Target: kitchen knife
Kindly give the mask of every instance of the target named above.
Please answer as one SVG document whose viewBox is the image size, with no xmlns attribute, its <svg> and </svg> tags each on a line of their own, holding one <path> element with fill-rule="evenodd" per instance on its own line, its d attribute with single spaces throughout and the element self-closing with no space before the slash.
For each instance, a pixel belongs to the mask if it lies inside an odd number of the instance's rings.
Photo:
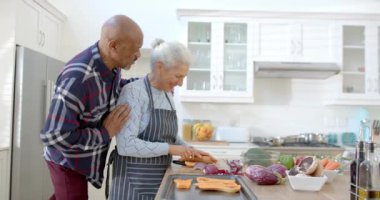
<svg viewBox="0 0 380 200">
<path fill-rule="evenodd" d="M 173 163 L 176 164 L 184 166 L 186 166 L 185 163 L 185 161 L 175 160 L 173 160 Z"/>
</svg>

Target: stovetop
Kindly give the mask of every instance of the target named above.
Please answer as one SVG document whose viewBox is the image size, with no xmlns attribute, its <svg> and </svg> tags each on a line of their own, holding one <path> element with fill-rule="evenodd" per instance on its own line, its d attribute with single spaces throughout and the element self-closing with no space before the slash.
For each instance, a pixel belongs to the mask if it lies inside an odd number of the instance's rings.
<svg viewBox="0 0 380 200">
<path fill-rule="evenodd" d="M 253 144 L 257 145 L 261 147 L 328 147 L 339 148 L 340 146 L 334 144 L 322 143 L 285 143 L 280 146 L 275 146 L 268 143 L 262 142 L 254 142 Z"/>
</svg>

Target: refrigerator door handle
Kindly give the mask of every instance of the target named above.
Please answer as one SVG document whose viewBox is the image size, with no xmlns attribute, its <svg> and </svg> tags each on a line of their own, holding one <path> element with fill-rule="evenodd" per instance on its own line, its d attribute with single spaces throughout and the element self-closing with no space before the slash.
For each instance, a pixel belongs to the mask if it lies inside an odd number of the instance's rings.
<svg viewBox="0 0 380 200">
<path fill-rule="evenodd" d="M 49 111 L 51 99 L 51 90 L 52 92 L 51 86 L 51 82 L 53 81 L 48 80 L 46 81 L 45 94 L 45 119 L 47 118 Z"/>
</svg>

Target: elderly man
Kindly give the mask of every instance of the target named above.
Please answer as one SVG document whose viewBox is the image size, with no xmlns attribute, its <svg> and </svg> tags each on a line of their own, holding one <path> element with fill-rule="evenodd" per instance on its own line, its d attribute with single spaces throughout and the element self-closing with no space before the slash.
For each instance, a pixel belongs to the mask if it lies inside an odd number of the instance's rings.
<svg viewBox="0 0 380 200">
<path fill-rule="evenodd" d="M 103 180 L 103 172 L 108 149 L 112 138 L 120 131 L 129 118 L 130 110 L 127 105 L 116 105 L 121 86 L 131 81 L 121 79 L 121 69 L 129 69 L 134 62 L 140 57 L 140 51 L 143 41 L 143 34 L 140 28 L 132 19 L 122 15 L 116 15 L 106 21 L 102 27 L 100 40 L 80 53 L 68 62 L 58 78 L 48 117 L 40 136 L 45 146 L 44 153 L 54 187 L 54 195 L 49 199 L 70 200 L 88 199 L 87 181 L 91 182 L 95 187 L 100 188 Z"/>
</svg>

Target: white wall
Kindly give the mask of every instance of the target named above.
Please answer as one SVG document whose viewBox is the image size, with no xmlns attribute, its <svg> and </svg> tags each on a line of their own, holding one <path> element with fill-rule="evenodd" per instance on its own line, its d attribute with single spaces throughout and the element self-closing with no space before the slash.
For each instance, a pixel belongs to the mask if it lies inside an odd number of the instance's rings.
<svg viewBox="0 0 380 200">
<path fill-rule="evenodd" d="M 13 8 L 13 4 L 10 0 L 0 1 L 0 23 L 1 27 L 0 36 L 0 77 L 0 119 L 0 147 L 9 147 L 10 142 L 12 123 L 13 97 L 13 85 L 14 73 L 15 51 L 15 24 Z"/>
<path fill-rule="evenodd" d="M 150 48 L 150 44 L 152 40 L 158 37 L 167 40 L 174 40 L 178 39 L 179 29 L 179 24 L 176 14 L 176 9 L 212 9 L 235 10 L 277 11 L 316 12 L 331 12 L 366 13 L 380 13 L 380 1 L 376 0 L 320 0 L 316 1 L 292 0 L 190 0 L 162 0 L 158 1 L 144 0 L 135 1 L 129 0 L 117 0 L 101 1 L 81 0 L 69 0 L 65 1 L 59 0 L 47 0 L 68 16 L 63 35 L 62 48 L 63 58 L 68 59 L 81 50 L 98 40 L 102 23 L 111 16 L 117 14 L 126 14 L 136 21 L 141 27 L 144 33 L 144 48 Z"/>
<path fill-rule="evenodd" d="M 204 0 L 191 0 L 193 1 L 179 0 L 179 8 L 199 9 L 232 10 L 245 10 L 268 11 L 283 11 L 306 12 L 344 12 L 351 13 L 355 12 L 360 13 L 379 13 L 379 8 L 380 6 L 379 1 L 373 0 L 364 0 L 360 1 L 356 0 L 321 0 L 315 1 L 293 0 Z"/>
<path fill-rule="evenodd" d="M 0 119 L 0 163 L 0 185 L 0 199 L 8 199 L 9 191 L 10 148 L 12 124 L 13 98 L 14 63 L 15 59 L 15 23 L 14 2 L 11 0 L 2 0 L 0 3 L 0 61 Z"/>
</svg>

